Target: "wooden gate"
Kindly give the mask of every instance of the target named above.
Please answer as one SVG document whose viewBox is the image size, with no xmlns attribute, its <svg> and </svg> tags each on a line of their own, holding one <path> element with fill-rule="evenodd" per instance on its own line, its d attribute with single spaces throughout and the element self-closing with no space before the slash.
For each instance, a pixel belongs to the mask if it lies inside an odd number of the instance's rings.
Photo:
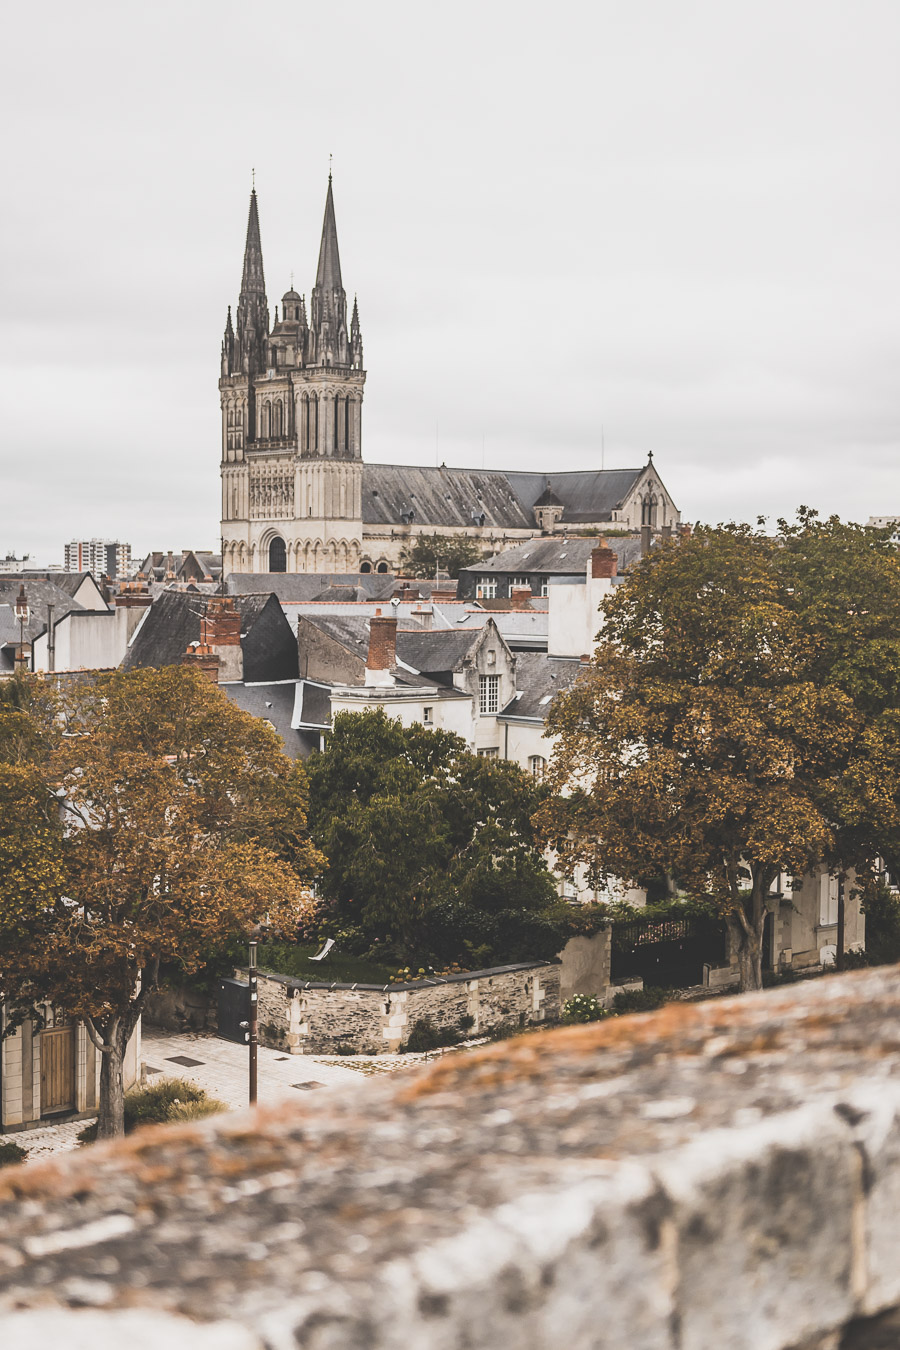
<svg viewBox="0 0 900 1350">
<path fill-rule="evenodd" d="M 45 1116 L 75 1109 L 75 1027 L 65 1026 L 41 1031 L 41 1115 Z"/>
</svg>

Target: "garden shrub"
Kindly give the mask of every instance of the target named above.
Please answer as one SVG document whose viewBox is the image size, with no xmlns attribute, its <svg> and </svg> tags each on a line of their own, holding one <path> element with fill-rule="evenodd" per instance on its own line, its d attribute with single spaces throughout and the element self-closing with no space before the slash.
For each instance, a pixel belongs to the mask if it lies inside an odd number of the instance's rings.
<svg viewBox="0 0 900 1350">
<path fill-rule="evenodd" d="M 125 1094 L 124 1123 L 126 1134 L 145 1125 L 180 1122 L 201 1119 L 226 1110 L 226 1106 L 190 1080 L 173 1078 L 163 1080 Z M 82 1143 L 92 1142 L 96 1137 L 96 1122 L 79 1132 L 78 1138 Z"/>
<path fill-rule="evenodd" d="M 26 1150 L 12 1141 L 0 1142 L 0 1167 L 18 1163 L 24 1161 L 28 1155 Z"/>
<path fill-rule="evenodd" d="M 562 1021 L 566 1024 L 579 1024 L 595 1022 L 611 1015 L 595 996 L 583 994 L 577 994 L 563 1004 L 562 1015 Z"/>
<path fill-rule="evenodd" d="M 451 1046 L 457 1043 L 460 1035 L 452 1029 L 435 1027 L 431 1019 L 426 1017 L 420 1019 L 415 1022 L 404 1045 L 400 1047 L 401 1053 L 409 1052 L 418 1053 L 428 1052 L 437 1048 Z"/>
<path fill-rule="evenodd" d="M 625 990 L 618 993 L 613 998 L 612 1011 L 617 1014 L 622 1014 L 651 1011 L 660 1007 L 668 1001 L 668 991 L 654 987 L 638 990 Z"/>
</svg>

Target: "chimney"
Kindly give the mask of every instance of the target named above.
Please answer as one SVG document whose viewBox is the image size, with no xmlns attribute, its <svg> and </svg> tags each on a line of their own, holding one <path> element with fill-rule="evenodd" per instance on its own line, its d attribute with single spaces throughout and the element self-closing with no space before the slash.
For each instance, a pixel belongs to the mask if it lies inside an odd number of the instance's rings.
<svg viewBox="0 0 900 1350">
<path fill-rule="evenodd" d="M 661 533 L 662 538 L 665 542 L 671 540 L 672 536 L 672 528 L 671 524 L 666 524 L 662 526 Z"/>
<path fill-rule="evenodd" d="M 642 525 L 640 532 L 641 543 L 640 550 L 640 555 L 643 559 L 651 550 L 652 529 L 650 525 Z"/>
<path fill-rule="evenodd" d="M 532 596 L 531 586 L 513 586 L 510 590 L 510 609 L 517 611 L 525 611 L 530 610 L 530 603 Z"/>
<path fill-rule="evenodd" d="M 220 656 L 208 645 L 202 642 L 192 644 L 188 647 L 182 659 L 182 663 L 197 670 L 213 683 L 218 684 L 219 680 Z"/>
<path fill-rule="evenodd" d="M 691 523 L 679 523 L 678 530 L 680 537 L 687 539 L 691 537 L 693 528 Z"/>
<path fill-rule="evenodd" d="M 601 539 L 598 544 L 591 552 L 591 575 L 592 579 L 612 578 L 618 574 L 618 557 L 615 551 L 609 547 L 605 540 Z"/>
<path fill-rule="evenodd" d="M 240 682 L 243 678 L 243 656 L 241 644 L 241 619 L 232 597 L 213 596 L 208 599 L 205 614 L 201 620 L 200 647 L 209 650 L 216 655 L 218 662 L 218 682 Z"/>
<path fill-rule="evenodd" d="M 396 617 L 382 617 L 381 609 L 377 608 L 370 622 L 368 655 L 366 664 L 365 681 L 367 685 L 385 685 L 394 683 L 390 672 L 396 663 L 396 643 L 397 621 Z"/>
<path fill-rule="evenodd" d="M 424 630 L 431 630 L 433 627 L 433 606 L 418 603 L 412 613 L 415 617 L 421 621 Z"/>
</svg>

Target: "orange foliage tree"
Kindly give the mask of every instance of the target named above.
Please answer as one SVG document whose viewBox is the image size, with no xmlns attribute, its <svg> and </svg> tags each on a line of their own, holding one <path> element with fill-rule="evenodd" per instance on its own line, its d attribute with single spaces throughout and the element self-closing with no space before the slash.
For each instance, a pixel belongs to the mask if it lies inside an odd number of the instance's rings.
<svg viewBox="0 0 900 1350">
<path fill-rule="evenodd" d="M 19 764 L 0 764 L 0 794 L 17 826 L 18 869 L 0 878 L 0 980 L 15 1023 L 49 1002 L 83 1021 L 101 1056 L 99 1137 L 122 1133 L 124 1052 L 162 963 L 176 963 L 188 974 L 201 967 L 211 948 L 248 931 L 261 916 L 290 932 L 313 909 L 309 882 L 324 864 L 306 830 L 307 789 L 304 768 L 288 759 L 274 731 L 236 707 L 201 675 L 182 667 L 109 674 L 74 686 L 49 708 L 45 685 L 25 681 L 25 708 L 0 704 L 0 761 L 5 743 L 32 745 Z M 31 720 L 31 742 L 21 726 Z"/>
</svg>

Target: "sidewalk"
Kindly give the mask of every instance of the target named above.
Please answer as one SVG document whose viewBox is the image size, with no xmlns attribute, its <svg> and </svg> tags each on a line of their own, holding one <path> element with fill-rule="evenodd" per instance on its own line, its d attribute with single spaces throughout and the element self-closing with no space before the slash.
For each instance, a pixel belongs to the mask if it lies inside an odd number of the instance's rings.
<svg viewBox="0 0 900 1350">
<path fill-rule="evenodd" d="M 145 1082 L 151 1084 L 165 1078 L 187 1078 L 232 1110 L 244 1109 L 248 1104 L 248 1048 L 207 1033 L 176 1034 L 145 1026 L 142 1032 L 142 1058 Z M 264 1105 L 355 1082 L 362 1078 L 411 1069 L 435 1056 L 418 1054 L 348 1057 L 290 1056 L 262 1046 L 258 1047 L 258 1101 Z M 78 1120 L 2 1136 L 27 1150 L 29 1160 L 72 1150 L 78 1146 L 77 1135 L 92 1121 Z"/>
</svg>

